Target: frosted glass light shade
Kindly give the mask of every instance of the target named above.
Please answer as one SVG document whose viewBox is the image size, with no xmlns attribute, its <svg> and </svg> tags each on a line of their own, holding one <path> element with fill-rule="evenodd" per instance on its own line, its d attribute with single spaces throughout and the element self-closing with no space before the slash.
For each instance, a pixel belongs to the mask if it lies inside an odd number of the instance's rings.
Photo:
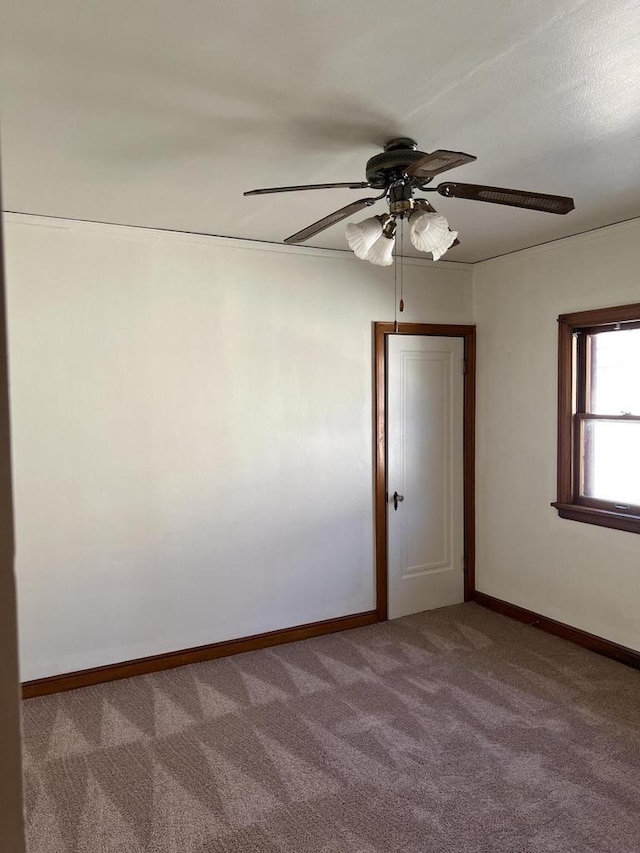
<svg viewBox="0 0 640 853">
<path fill-rule="evenodd" d="M 385 266 L 390 266 L 393 262 L 393 252 L 395 241 L 393 236 L 389 237 L 383 234 L 375 241 L 365 259 L 376 265 Z"/>
<path fill-rule="evenodd" d="M 411 215 L 410 224 L 410 235 L 411 241 L 415 248 L 424 252 L 431 252 L 434 260 L 438 260 L 451 246 L 459 234 L 449 229 L 448 222 L 445 217 L 438 213 L 425 211 Z"/>
<path fill-rule="evenodd" d="M 382 234 L 382 225 L 379 217 L 371 217 L 359 223 L 350 223 L 346 225 L 345 232 L 347 242 L 358 258 L 365 260 L 370 260 L 369 253 L 372 247 Z"/>
</svg>

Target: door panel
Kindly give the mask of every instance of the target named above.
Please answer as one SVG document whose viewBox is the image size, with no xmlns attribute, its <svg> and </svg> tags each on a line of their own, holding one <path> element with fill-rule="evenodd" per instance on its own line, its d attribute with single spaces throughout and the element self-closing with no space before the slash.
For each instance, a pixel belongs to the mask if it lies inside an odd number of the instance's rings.
<svg viewBox="0 0 640 853">
<path fill-rule="evenodd" d="M 461 338 L 391 335 L 388 339 L 388 426 L 388 491 L 389 617 L 393 618 L 463 601 L 463 565 L 464 533 L 463 506 L 463 342 Z M 394 503 L 394 492 L 403 497 Z"/>
</svg>

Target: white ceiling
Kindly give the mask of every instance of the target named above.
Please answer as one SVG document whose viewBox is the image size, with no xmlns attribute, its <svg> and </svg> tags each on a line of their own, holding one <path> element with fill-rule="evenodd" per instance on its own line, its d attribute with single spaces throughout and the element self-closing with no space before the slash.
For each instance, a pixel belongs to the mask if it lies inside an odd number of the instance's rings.
<svg viewBox="0 0 640 853">
<path fill-rule="evenodd" d="M 640 2 L 636 0 L 401 0 L 107 0 L 3 0 L 0 15 L 0 99 L 4 209 L 22 212 L 273 241 L 277 241 L 368 191 L 331 190 L 248 199 L 241 195 L 246 188 L 314 182 L 364 180 L 364 164 L 390 136 L 414 136 L 422 150 L 445 148 L 476 154 L 477 162 L 447 173 L 441 180 L 460 180 L 574 196 L 577 209 L 565 217 L 437 196 L 436 206 L 459 232 L 462 243 L 446 258 L 471 262 L 640 215 Z M 309 245 L 346 249 L 343 223 L 317 236 Z"/>
</svg>

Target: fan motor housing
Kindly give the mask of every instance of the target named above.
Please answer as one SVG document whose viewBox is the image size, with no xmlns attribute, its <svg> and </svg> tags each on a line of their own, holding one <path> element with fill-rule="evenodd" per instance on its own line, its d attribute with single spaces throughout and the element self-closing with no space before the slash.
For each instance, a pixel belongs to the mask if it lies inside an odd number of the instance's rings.
<svg viewBox="0 0 640 853">
<path fill-rule="evenodd" d="M 382 189 L 387 187 L 406 172 L 407 168 L 425 157 L 425 153 L 417 150 L 417 143 L 409 138 L 401 138 L 391 140 L 385 144 L 383 152 L 369 159 L 366 165 L 366 178 L 373 188 Z"/>
</svg>

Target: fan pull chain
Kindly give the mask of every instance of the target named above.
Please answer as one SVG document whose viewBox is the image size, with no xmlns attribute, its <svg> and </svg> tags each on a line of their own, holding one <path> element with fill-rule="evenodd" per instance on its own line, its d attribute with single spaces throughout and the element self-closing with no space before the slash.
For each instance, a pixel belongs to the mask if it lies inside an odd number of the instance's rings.
<svg viewBox="0 0 640 853">
<path fill-rule="evenodd" d="M 403 287 L 404 268 L 402 252 L 404 241 L 404 214 L 401 218 L 400 227 L 400 249 L 401 253 L 400 260 L 400 293 L 399 310 L 402 314 L 404 310 Z"/>
<path fill-rule="evenodd" d="M 398 307 L 398 246 L 397 239 L 395 239 L 394 248 L 394 333 L 398 334 L 398 321 L 397 317 Z"/>
</svg>

